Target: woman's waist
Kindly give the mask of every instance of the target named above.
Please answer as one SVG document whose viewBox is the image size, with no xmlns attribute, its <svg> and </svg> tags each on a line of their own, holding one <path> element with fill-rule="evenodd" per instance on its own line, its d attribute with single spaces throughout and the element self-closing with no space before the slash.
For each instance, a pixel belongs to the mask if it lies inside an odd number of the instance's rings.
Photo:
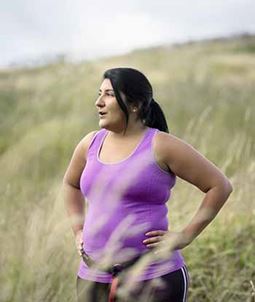
<svg viewBox="0 0 255 302">
<path fill-rule="evenodd" d="M 116 234 L 110 232 L 102 231 L 95 236 L 91 237 L 84 232 L 83 239 L 84 245 L 84 249 L 87 254 L 96 260 L 105 257 L 109 257 L 115 259 L 123 259 L 142 254 L 151 250 L 142 242 L 149 237 L 145 236 L 145 234 L 148 231 L 152 229 L 151 228 L 142 232 L 130 234 L 127 230 L 126 234 Z M 160 228 L 154 228 L 157 229 L 165 229 L 161 226 Z"/>
<path fill-rule="evenodd" d="M 122 253 L 134 251 L 134 253 L 138 253 L 146 251 L 148 249 L 142 241 L 147 238 L 142 231 L 142 233 L 129 236 L 129 234 L 122 234 L 120 235 L 109 232 L 106 232 L 105 230 L 96 236 L 91 237 L 86 235 L 86 231 L 83 237 L 84 246 L 87 253 L 95 253 L 100 252 L 104 253 L 106 251 L 111 251 L 116 254 L 121 252 Z"/>
<path fill-rule="evenodd" d="M 143 251 L 145 246 L 143 243 L 144 240 L 149 238 L 145 234 L 150 231 L 157 230 L 168 230 L 168 223 L 166 219 L 161 221 L 140 221 L 133 224 L 126 225 L 120 222 L 115 222 L 109 221 L 100 227 L 93 229 L 85 222 L 83 230 L 83 240 L 85 245 L 90 249 L 98 249 L 103 248 L 106 246 L 109 248 L 116 246 L 122 248 L 135 248 L 139 250 L 139 251 Z"/>
<path fill-rule="evenodd" d="M 142 271 L 147 271 L 147 273 L 152 274 L 161 270 L 169 270 L 170 266 L 172 268 L 183 265 L 184 261 L 182 254 L 179 250 L 175 250 L 170 252 L 163 257 L 156 257 L 152 250 L 146 250 L 135 253 L 124 256 L 125 254 L 121 250 L 117 253 L 111 255 L 112 257 L 105 251 L 100 254 L 98 253 L 93 253 L 89 255 L 93 260 L 96 264 L 97 267 L 100 271 L 109 273 L 109 269 L 112 269 L 117 264 L 126 268 L 126 265 L 129 266 L 138 261 L 139 263 L 139 268 L 142 264 Z"/>
</svg>

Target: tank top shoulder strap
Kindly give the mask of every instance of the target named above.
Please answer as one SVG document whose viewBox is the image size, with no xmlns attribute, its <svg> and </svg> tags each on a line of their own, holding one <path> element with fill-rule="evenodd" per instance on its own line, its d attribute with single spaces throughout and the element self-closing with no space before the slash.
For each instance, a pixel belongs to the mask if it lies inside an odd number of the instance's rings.
<svg viewBox="0 0 255 302">
<path fill-rule="evenodd" d="M 152 140 L 155 134 L 158 130 L 159 129 L 153 128 L 149 128 L 144 137 L 144 138 L 139 146 L 138 150 L 137 148 L 137 153 L 144 152 L 145 150 L 150 151 L 152 150 Z"/>
<path fill-rule="evenodd" d="M 88 148 L 87 155 L 87 157 L 90 157 L 96 154 L 98 149 L 100 145 L 104 135 L 106 131 L 107 130 L 103 128 L 97 131 L 96 132 L 92 138 Z"/>
</svg>

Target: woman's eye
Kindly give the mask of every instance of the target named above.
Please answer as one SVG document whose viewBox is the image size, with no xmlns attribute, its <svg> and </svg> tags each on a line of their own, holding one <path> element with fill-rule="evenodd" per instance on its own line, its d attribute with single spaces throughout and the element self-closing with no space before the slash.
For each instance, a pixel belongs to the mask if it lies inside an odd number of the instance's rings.
<svg viewBox="0 0 255 302">
<path fill-rule="evenodd" d="M 113 94 L 106 93 L 107 96 L 115 97 L 115 95 Z M 100 92 L 99 94 L 98 92 L 98 96 L 101 96 Z"/>
</svg>

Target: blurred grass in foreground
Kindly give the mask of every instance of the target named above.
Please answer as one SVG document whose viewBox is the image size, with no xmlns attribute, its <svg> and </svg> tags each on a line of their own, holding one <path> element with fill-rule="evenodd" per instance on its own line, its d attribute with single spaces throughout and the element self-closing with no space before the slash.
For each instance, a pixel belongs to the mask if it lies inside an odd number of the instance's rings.
<svg viewBox="0 0 255 302">
<path fill-rule="evenodd" d="M 0 250 L 1 284 L 0 301 L 12 302 L 29 301 L 75 301 L 75 277 L 79 261 L 69 223 L 66 216 L 61 193 L 62 178 L 75 146 L 82 137 L 91 130 L 98 129 L 98 120 L 94 104 L 103 71 L 107 68 L 119 66 L 131 66 L 144 72 L 152 82 L 155 98 L 161 105 L 167 117 L 170 132 L 190 143 L 205 156 L 219 167 L 230 179 L 234 187 L 234 192 L 215 220 L 189 247 L 183 250 L 191 278 L 189 301 L 251 301 L 252 291 L 250 281 L 255 282 L 254 232 L 255 228 L 254 192 L 255 174 L 254 140 L 255 134 L 254 118 L 255 72 L 255 37 L 246 37 L 224 41 L 209 41 L 173 47 L 161 47 L 136 51 L 127 55 L 74 65 L 62 63 L 39 68 L 0 72 L 0 149 L 1 179 Z M 199 190 L 178 178 L 169 203 L 169 215 L 170 225 L 175 231 L 186 225 L 204 196 Z"/>
</svg>

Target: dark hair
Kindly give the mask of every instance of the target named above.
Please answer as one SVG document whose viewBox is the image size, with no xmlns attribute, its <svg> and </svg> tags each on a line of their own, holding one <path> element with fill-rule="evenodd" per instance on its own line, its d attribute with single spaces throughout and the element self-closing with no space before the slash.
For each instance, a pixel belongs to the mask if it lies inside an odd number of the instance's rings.
<svg viewBox="0 0 255 302">
<path fill-rule="evenodd" d="M 128 108 L 127 105 L 136 105 L 138 108 L 138 118 L 147 126 L 158 129 L 165 132 L 169 133 L 168 127 L 165 116 L 160 106 L 153 98 L 153 90 L 151 85 L 149 81 L 144 74 L 137 70 L 132 68 L 125 68 L 114 68 L 106 70 L 103 75 L 103 79 L 109 79 L 111 83 L 116 96 L 116 98 L 120 107 L 124 113 L 126 118 L 126 128 L 128 124 L 129 118 Z M 125 102 L 122 97 L 121 93 L 125 94 Z"/>
</svg>

